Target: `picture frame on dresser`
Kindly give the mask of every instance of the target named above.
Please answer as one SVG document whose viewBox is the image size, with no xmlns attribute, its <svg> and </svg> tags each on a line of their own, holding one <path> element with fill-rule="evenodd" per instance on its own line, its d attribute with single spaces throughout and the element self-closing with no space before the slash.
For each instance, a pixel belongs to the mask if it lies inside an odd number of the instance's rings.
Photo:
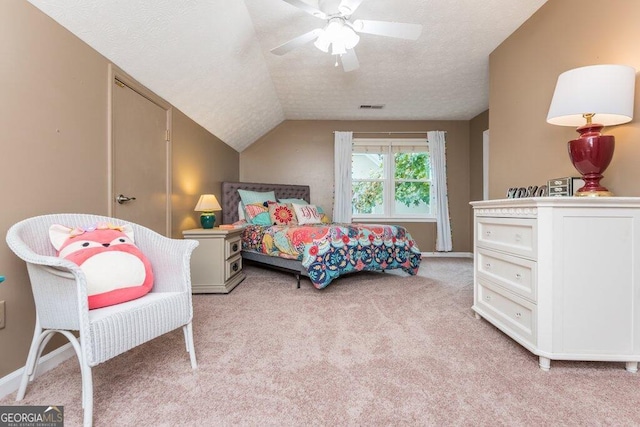
<svg viewBox="0 0 640 427">
<path fill-rule="evenodd" d="M 561 178 L 556 178 L 548 180 L 548 184 L 547 184 L 549 196 L 555 197 L 564 196 L 572 196 L 576 195 L 576 192 L 585 185 L 585 181 L 580 177 L 565 177 Z"/>
</svg>

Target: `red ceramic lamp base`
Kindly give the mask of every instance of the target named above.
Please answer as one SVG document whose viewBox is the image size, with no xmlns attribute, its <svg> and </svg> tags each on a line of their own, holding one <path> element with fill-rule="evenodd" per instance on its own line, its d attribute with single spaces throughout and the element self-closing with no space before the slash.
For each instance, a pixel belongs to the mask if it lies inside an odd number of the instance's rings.
<svg viewBox="0 0 640 427">
<path fill-rule="evenodd" d="M 574 166 L 582 176 L 586 184 L 576 192 L 576 196 L 587 196 L 591 197 L 608 196 L 614 195 L 609 190 L 600 184 L 604 172 L 610 163 L 613 156 L 615 145 L 615 140 L 614 136 L 608 135 L 601 135 L 600 131 L 604 127 L 599 124 L 588 124 L 577 129 L 580 134 L 580 137 L 568 143 L 568 149 L 570 158 Z"/>
</svg>

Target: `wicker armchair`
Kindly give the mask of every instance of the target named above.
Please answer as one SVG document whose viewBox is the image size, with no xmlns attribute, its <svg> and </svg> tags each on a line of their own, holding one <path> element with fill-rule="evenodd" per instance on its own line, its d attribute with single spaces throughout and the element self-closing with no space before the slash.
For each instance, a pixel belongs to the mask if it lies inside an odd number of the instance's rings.
<svg viewBox="0 0 640 427">
<path fill-rule="evenodd" d="M 83 214 L 53 214 L 26 219 L 12 226 L 7 233 L 6 240 L 12 251 L 26 262 L 34 297 L 36 310 L 36 321 L 34 334 L 16 400 L 20 401 L 24 397 L 28 383 L 34 379 L 38 360 L 46 344 L 55 333 L 59 332 L 69 339 L 78 357 L 81 369 L 84 413 L 84 426 L 92 426 L 93 412 L 93 397 L 91 368 L 148 341 L 182 326 L 192 368 L 197 369 L 192 330 L 192 319 L 193 313 L 191 296 L 190 255 L 199 242 L 192 240 L 180 240 L 167 238 L 137 224 L 131 224 L 134 230 L 136 244 L 151 262 L 154 275 L 154 285 L 151 292 L 136 300 L 89 311 L 85 275 L 79 267 L 70 261 L 56 257 L 55 250 L 49 240 L 48 229 L 53 224 L 60 224 L 72 227 L 82 227 L 99 222 L 107 222 L 117 225 L 129 223 L 122 220 L 100 216 Z"/>
</svg>

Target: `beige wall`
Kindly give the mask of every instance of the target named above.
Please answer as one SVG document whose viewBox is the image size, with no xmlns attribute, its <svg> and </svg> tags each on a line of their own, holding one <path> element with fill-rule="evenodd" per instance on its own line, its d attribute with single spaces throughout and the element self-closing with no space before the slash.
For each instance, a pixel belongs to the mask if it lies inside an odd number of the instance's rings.
<svg viewBox="0 0 640 427">
<path fill-rule="evenodd" d="M 34 326 L 35 313 L 25 265 L 7 247 L 3 236 L 13 223 L 31 216 L 55 212 L 78 212 L 108 214 L 107 177 L 107 115 L 108 61 L 96 52 L 27 2 L 20 0 L 1 0 L 0 5 L 0 79 L 2 86 L 0 93 L 0 160 L 0 236 L 0 275 L 6 275 L 6 281 L 0 284 L 0 300 L 6 301 L 6 328 L 0 330 L 0 378 L 24 365 Z M 173 234 L 178 238 L 180 229 L 194 226 L 198 215 L 192 211 L 197 196 L 202 191 L 220 192 L 220 181 L 238 179 L 239 154 L 174 109 L 173 116 L 173 199 Z"/>
<path fill-rule="evenodd" d="M 558 75 L 567 70 L 588 65 L 612 63 L 630 65 L 640 71 L 640 50 L 637 45 L 640 38 L 640 2 L 636 0 L 550 0 L 490 55 L 490 198 L 503 198 L 508 187 L 546 184 L 549 178 L 578 175 L 568 157 L 566 143 L 578 135 L 573 128 L 549 125 L 546 118 Z M 637 118 L 640 113 L 640 84 L 636 83 L 635 119 L 630 123 L 605 129 L 605 133 L 616 135 L 616 151 L 602 183 L 619 196 L 640 196 L 640 168 L 636 167 L 640 159 L 640 122 Z"/>
<path fill-rule="evenodd" d="M 473 201 L 478 200 L 482 200 L 483 194 L 483 132 L 489 129 L 489 112 L 488 110 L 473 118 L 470 122 L 470 199 Z"/>
<path fill-rule="evenodd" d="M 334 169 L 333 164 L 334 130 L 352 130 L 358 138 L 357 132 L 423 131 L 438 130 L 447 131 L 447 168 L 449 203 L 453 236 L 453 251 L 458 252 L 471 252 L 470 229 L 469 187 L 470 183 L 469 168 L 469 135 L 470 129 L 468 121 L 285 121 L 240 154 L 240 176 L 242 181 L 256 182 L 300 184 L 310 185 L 312 201 L 321 206 L 330 213 L 333 208 Z M 435 250 L 435 223 L 399 223 L 406 227 L 415 239 L 421 251 L 430 252 Z M 377 135 L 360 135 L 374 138 Z"/>
<path fill-rule="evenodd" d="M 488 110 L 473 118 L 470 122 L 470 139 L 469 143 L 470 151 L 470 201 L 483 200 L 483 135 L 484 131 L 489 129 L 489 112 Z M 473 233 L 469 232 L 469 244 L 473 246 Z M 473 215 L 470 213 L 470 230 L 473 231 Z"/>
<path fill-rule="evenodd" d="M 199 220 L 199 214 L 193 211 L 198 199 L 201 194 L 214 194 L 221 202 L 221 182 L 226 181 L 237 181 L 239 177 L 239 153 L 197 124 L 181 112 L 174 109 L 173 117 L 172 158 L 172 237 L 181 239 L 183 230 L 201 227 Z M 216 226 L 220 224 L 221 212 L 217 212 Z"/>
</svg>

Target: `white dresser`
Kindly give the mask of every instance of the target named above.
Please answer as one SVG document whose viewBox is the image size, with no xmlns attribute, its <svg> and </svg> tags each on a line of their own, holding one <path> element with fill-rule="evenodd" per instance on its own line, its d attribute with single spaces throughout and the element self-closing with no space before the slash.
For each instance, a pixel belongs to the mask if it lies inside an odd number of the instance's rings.
<svg viewBox="0 0 640 427">
<path fill-rule="evenodd" d="M 620 198 L 540 197 L 472 202 L 474 213 L 474 310 L 477 316 L 485 319 L 539 357 L 539 365 L 544 370 L 550 369 L 551 360 L 611 361 L 626 362 L 627 371 L 636 372 L 640 356 L 640 198 Z"/>
</svg>

